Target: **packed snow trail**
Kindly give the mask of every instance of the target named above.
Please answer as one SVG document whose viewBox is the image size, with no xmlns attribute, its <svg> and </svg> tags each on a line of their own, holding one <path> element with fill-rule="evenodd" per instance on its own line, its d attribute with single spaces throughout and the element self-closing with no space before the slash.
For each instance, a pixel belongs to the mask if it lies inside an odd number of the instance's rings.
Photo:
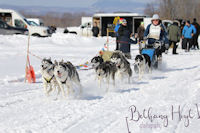
<svg viewBox="0 0 200 133">
<path fill-rule="evenodd" d="M 94 70 L 83 71 L 78 70 L 83 88 L 83 95 L 79 98 L 71 96 L 65 99 L 61 95 L 55 100 L 56 92 L 51 93 L 49 97 L 45 96 L 39 70 L 41 61 L 31 56 L 31 63 L 37 73 L 37 83 L 33 84 L 23 83 L 23 79 L 25 62 L 26 36 L 1 36 L 0 41 L 0 49 L 2 50 L 0 54 L 0 68 L 1 72 L 0 81 L 0 132 L 7 133 L 78 133 L 124 133 L 128 132 L 125 118 L 128 117 L 128 122 L 131 133 L 197 133 L 200 125 L 200 121 L 196 118 L 190 120 L 190 127 L 184 127 L 184 119 L 179 122 L 177 117 L 173 120 L 169 119 L 168 127 L 163 127 L 163 120 L 158 119 L 153 121 L 153 124 L 158 124 L 159 128 L 142 127 L 142 125 L 151 124 L 148 119 L 140 119 L 137 123 L 130 120 L 131 117 L 130 106 L 134 105 L 142 114 L 142 110 L 152 107 L 152 113 L 157 114 L 167 114 L 170 116 L 172 104 L 177 112 L 179 104 L 184 114 L 188 114 L 189 108 L 193 109 L 193 114 L 197 115 L 195 111 L 195 104 L 200 102 L 200 94 L 199 90 L 200 84 L 200 64 L 199 59 L 200 55 L 200 51 L 193 51 L 186 53 L 178 48 L 179 55 L 171 55 L 171 52 L 167 55 L 163 54 L 163 61 L 158 70 L 152 72 L 152 74 L 145 74 L 142 80 L 138 80 L 138 77 L 134 72 L 131 84 L 117 82 L 116 88 L 111 87 L 108 93 L 105 93 L 105 88 L 100 89 L 96 80 Z M 89 38 L 72 35 L 67 35 L 59 33 L 50 38 L 31 38 L 31 51 L 36 54 L 42 57 L 50 57 L 53 59 L 61 60 L 62 59 L 69 60 L 76 65 L 87 61 L 96 55 L 106 41 L 106 38 Z M 138 52 L 137 45 L 132 45 L 132 55 L 133 59 L 128 61 L 133 65 L 135 56 Z M 111 49 L 114 49 L 115 44 L 111 44 Z M 16 80 L 20 82 L 8 82 Z"/>
</svg>

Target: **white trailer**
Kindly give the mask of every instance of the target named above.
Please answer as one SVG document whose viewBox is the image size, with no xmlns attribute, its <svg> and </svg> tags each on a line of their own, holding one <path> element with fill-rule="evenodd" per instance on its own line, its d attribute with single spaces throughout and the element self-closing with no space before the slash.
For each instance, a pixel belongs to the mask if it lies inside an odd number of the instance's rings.
<svg viewBox="0 0 200 133">
<path fill-rule="evenodd" d="M 93 27 L 92 22 L 92 17 L 82 17 L 81 19 L 81 23 L 80 27 L 81 31 L 81 35 L 86 36 L 91 36 L 92 34 L 92 30 L 91 32 L 92 28 L 92 25 Z"/>
<path fill-rule="evenodd" d="M 82 17 L 81 20 L 81 26 L 90 27 L 91 29 L 92 25 L 92 17 Z"/>
<path fill-rule="evenodd" d="M 130 29 L 132 33 L 136 33 L 137 32 L 137 28 L 139 27 L 141 22 L 145 20 L 144 19 L 146 16 L 135 13 L 97 13 L 99 14 L 94 14 L 93 19 L 93 23 L 97 23 L 98 27 L 99 25 L 100 31 L 100 35 L 102 36 L 106 36 L 107 34 L 107 29 L 111 27 L 113 28 L 113 22 L 115 18 L 116 17 L 125 18 L 127 21 L 128 26 Z M 110 36 L 114 36 L 114 33 L 109 33 Z"/>
<path fill-rule="evenodd" d="M 146 29 L 149 24 L 151 24 L 151 22 L 152 18 L 144 18 L 144 28 Z"/>
</svg>

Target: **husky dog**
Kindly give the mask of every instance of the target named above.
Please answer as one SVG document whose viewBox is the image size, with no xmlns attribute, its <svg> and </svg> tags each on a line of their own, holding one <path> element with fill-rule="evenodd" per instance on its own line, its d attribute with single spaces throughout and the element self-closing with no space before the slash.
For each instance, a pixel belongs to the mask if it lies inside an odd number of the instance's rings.
<svg viewBox="0 0 200 133">
<path fill-rule="evenodd" d="M 98 65 L 95 69 L 96 73 L 99 83 L 100 89 L 101 87 L 101 83 L 102 79 L 106 79 L 107 83 L 107 88 L 106 92 L 107 92 L 109 88 L 110 78 L 113 80 L 113 86 L 115 86 L 115 76 L 117 69 L 115 65 L 115 64 L 110 61 L 105 61 L 107 62 L 104 62 Z"/>
<path fill-rule="evenodd" d="M 41 72 L 43 83 L 44 89 L 46 93 L 47 97 L 49 94 L 49 93 L 57 87 L 58 89 L 58 94 L 60 93 L 60 89 L 57 85 L 57 83 L 55 79 L 54 72 L 54 65 L 51 60 L 51 58 L 48 59 L 44 58 L 41 63 Z M 49 86 L 49 90 L 47 89 Z"/>
<path fill-rule="evenodd" d="M 63 60 L 60 62 L 55 61 L 54 76 L 55 74 L 56 79 L 61 90 L 64 97 L 65 97 L 64 86 L 65 85 L 66 85 L 68 89 L 67 90 L 67 94 L 71 93 L 70 92 L 70 89 L 73 93 L 75 91 L 71 88 L 73 87 L 72 85 L 73 83 L 79 86 L 79 90 L 80 94 L 82 92 L 81 87 L 79 76 L 77 71 L 73 64 L 70 62 L 63 62 Z"/>
<path fill-rule="evenodd" d="M 116 65 L 117 69 L 117 73 L 118 73 L 121 79 L 123 79 L 123 78 L 126 74 L 128 77 L 128 81 L 130 84 L 130 78 L 132 75 L 132 70 L 130 66 L 130 64 L 123 54 L 122 52 L 114 52 L 111 57 L 111 62 L 112 62 Z"/>
<path fill-rule="evenodd" d="M 91 63 L 93 68 L 95 68 L 104 62 L 103 58 L 100 56 L 95 56 L 95 57 L 91 59 Z"/>
<path fill-rule="evenodd" d="M 144 72 L 148 71 L 150 74 L 151 70 L 151 61 L 150 57 L 146 54 L 139 54 L 141 55 L 137 55 L 135 58 L 134 68 L 135 66 L 136 68 L 135 69 L 137 74 L 138 71 L 139 75 L 139 79 L 141 79 L 143 74 L 144 74 Z"/>
</svg>

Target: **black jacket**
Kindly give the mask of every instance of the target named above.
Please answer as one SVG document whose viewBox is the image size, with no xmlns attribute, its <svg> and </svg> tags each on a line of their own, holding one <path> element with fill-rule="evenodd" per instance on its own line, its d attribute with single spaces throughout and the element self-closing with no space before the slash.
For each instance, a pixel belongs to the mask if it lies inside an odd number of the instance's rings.
<svg viewBox="0 0 200 133">
<path fill-rule="evenodd" d="M 92 28 L 93 36 L 97 36 L 99 33 L 99 28 L 97 26 Z"/>
<path fill-rule="evenodd" d="M 200 25 L 196 22 L 191 23 L 195 26 L 196 30 L 196 34 L 194 35 L 198 36 L 200 32 Z"/>
<path fill-rule="evenodd" d="M 138 41 L 134 41 L 130 39 L 131 32 L 128 28 L 127 26 L 121 25 L 118 31 L 119 39 L 120 47 L 120 51 L 122 51 L 124 53 L 130 53 L 130 45 L 131 43 L 136 44 L 137 42 Z"/>
</svg>

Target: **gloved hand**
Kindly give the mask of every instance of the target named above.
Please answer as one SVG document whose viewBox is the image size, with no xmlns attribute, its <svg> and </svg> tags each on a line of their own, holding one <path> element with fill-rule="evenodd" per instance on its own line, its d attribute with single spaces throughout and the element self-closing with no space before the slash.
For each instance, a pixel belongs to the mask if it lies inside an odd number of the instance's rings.
<svg viewBox="0 0 200 133">
<path fill-rule="evenodd" d="M 143 37 L 143 41 L 144 39 L 146 42 L 147 38 L 148 37 Z"/>
</svg>

